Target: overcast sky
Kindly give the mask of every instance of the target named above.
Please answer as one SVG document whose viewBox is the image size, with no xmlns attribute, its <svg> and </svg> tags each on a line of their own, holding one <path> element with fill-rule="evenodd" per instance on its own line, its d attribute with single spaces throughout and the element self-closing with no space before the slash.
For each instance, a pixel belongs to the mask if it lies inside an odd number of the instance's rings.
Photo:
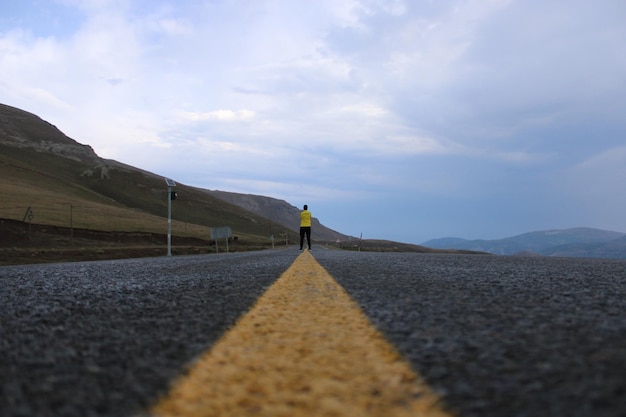
<svg viewBox="0 0 626 417">
<path fill-rule="evenodd" d="M 417 243 L 438 237 L 502 238 L 530 231 L 584 226 L 626 232 L 626 2 L 622 0 L 360 0 L 46 0 L 0 0 L 0 102 L 37 114 L 80 143 L 91 145 L 99 156 L 114 159 L 197 187 L 271 196 L 301 207 L 304 203 L 323 224 L 349 235 Z"/>
</svg>

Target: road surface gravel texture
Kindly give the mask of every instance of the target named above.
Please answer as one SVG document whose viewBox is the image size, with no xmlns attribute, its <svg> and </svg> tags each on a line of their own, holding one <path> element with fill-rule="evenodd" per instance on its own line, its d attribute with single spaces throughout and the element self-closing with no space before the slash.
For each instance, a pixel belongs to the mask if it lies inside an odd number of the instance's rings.
<svg viewBox="0 0 626 417">
<path fill-rule="evenodd" d="M 170 382 L 196 357 L 218 339 L 294 261 L 294 251 L 267 251 L 263 252 L 171 257 L 7 267 L 0 267 L 0 417 L 129 416 L 151 405 L 157 396 L 166 392 Z"/>
<path fill-rule="evenodd" d="M 361 253 L 349 255 L 317 251 L 317 259 L 360 305 L 373 322 L 443 398 L 451 410 L 462 416 L 626 416 L 626 262 L 617 260 L 559 258 Z"/>
<path fill-rule="evenodd" d="M 372 321 L 441 397 L 446 407 L 461 416 L 626 416 L 626 262 L 615 260 L 349 252 L 313 248 L 313 255 L 360 305 Z M 258 252 L 22 266 L 0 267 L 0 416 L 75 417 L 102 416 L 121 417 L 138 415 L 168 390 L 170 382 L 211 346 L 293 262 L 300 252 L 291 248 Z"/>
</svg>

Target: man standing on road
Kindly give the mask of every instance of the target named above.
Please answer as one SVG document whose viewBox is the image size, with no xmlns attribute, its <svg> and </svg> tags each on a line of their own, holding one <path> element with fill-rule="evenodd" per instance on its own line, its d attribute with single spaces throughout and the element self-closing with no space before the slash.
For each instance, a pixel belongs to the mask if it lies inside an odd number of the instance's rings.
<svg viewBox="0 0 626 417">
<path fill-rule="evenodd" d="M 308 206 L 304 204 L 303 209 L 300 214 L 300 250 L 303 250 L 304 237 L 306 236 L 308 245 L 308 249 L 311 250 L 311 212 L 308 211 Z"/>
</svg>

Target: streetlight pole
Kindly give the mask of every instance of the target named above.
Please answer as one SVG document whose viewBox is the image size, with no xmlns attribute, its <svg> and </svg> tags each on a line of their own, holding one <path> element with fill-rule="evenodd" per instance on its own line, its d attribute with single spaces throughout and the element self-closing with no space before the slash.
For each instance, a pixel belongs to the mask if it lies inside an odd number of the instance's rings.
<svg viewBox="0 0 626 417">
<path fill-rule="evenodd" d="M 167 256 L 171 256 L 171 203 L 171 193 L 172 191 L 171 187 L 168 187 L 168 219 L 167 223 L 168 227 L 167 238 Z"/>
<path fill-rule="evenodd" d="M 165 181 L 168 187 L 167 196 L 168 201 L 168 205 L 167 236 L 167 256 L 172 256 L 171 249 L 171 212 L 172 192 L 173 194 L 172 187 L 176 187 L 176 183 L 173 180 L 166 178 Z"/>
</svg>

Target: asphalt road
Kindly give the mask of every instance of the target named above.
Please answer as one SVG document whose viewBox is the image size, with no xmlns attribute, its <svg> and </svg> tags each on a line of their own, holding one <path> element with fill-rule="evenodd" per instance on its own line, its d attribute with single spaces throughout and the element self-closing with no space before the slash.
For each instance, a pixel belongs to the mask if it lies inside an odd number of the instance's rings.
<svg viewBox="0 0 626 417">
<path fill-rule="evenodd" d="M 626 262 L 613 260 L 342 252 L 315 248 L 313 255 L 360 305 L 373 322 L 442 398 L 446 408 L 461 416 L 626 416 Z M 8 267 L 0 267 L 0 416 L 134 416 L 146 409 L 168 389 L 169 383 L 217 340 L 292 263 L 300 252 L 292 248 L 262 252 Z"/>
<path fill-rule="evenodd" d="M 449 408 L 465 416 L 626 416 L 626 262 L 611 260 L 500 257 L 493 256 L 427 255 L 362 253 L 348 257 L 329 252 L 316 252 L 318 260 L 364 309 L 374 323 L 443 397 Z"/>
</svg>

